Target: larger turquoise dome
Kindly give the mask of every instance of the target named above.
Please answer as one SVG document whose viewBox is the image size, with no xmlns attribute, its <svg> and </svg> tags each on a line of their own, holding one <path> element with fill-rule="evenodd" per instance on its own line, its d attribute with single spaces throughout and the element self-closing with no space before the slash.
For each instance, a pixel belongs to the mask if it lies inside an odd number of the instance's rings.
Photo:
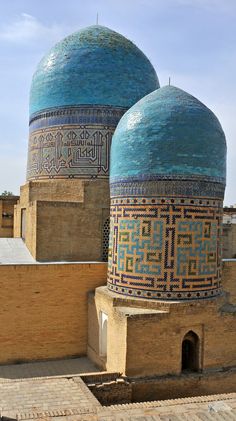
<svg viewBox="0 0 236 421">
<path fill-rule="evenodd" d="M 226 146 L 225 135 L 219 122 L 213 112 L 193 96 L 173 86 L 166 86 L 151 93 L 134 105 L 120 120 L 113 137 L 111 155 L 111 170 L 110 175 L 112 183 L 123 180 L 161 179 L 192 178 L 207 180 L 215 182 L 225 183 L 226 171 Z"/>
<path fill-rule="evenodd" d="M 105 105 L 125 107 L 129 108 L 141 98 L 159 87 L 157 75 L 152 65 L 145 55 L 130 41 L 121 35 L 105 27 L 97 25 L 88 27 L 72 34 L 54 46 L 48 54 L 41 60 L 33 77 L 30 95 L 30 115 L 49 108 L 64 106 L 91 105 Z"/>
</svg>

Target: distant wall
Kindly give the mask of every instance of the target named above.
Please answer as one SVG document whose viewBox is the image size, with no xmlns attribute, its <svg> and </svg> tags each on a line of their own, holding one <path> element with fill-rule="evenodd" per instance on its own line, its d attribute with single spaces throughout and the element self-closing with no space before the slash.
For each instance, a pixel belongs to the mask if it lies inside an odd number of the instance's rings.
<svg viewBox="0 0 236 421">
<path fill-rule="evenodd" d="M 222 239 L 223 258 L 235 258 L 236 256 L 236 225 L 235 223 L 231 224 L 223 224 Z"/>
<path fill-rule="evenodd" d="M 0 238 L 8 238 L 13 237 L 13 230 L 14 210 L 14 206 L 19 198 L 18 196 L 0 196 Z"/>
<path fill-rule="evenodd" d="M 223 260 L 223 264 L 222 279 L 223 288 L 226 292 L 230 294 L 229 299 L 230 303 L 236 305 L 236 259 L 232 260 Z"/>
<path fill-rule="evenodd" d="M 59 358 L 81 355 L 86 355 L 87 349 L 87 293 L 106 283 L 107 263 L 79 263 L 77 264 L 52 264 L 30 265 L 0 265 L 0 285 L 1 295 L 0 318 L 0 363 L 46 359 Z"/>
</svg>

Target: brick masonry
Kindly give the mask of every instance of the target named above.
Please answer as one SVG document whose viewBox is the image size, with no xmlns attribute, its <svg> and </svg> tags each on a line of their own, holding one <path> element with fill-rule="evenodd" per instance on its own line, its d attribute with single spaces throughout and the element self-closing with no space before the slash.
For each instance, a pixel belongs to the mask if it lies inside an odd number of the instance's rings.
<svg viewBox="0 0 236 421">
<path fill-rule="evenodd" d="M 100 285 L 105 285 L 107 265 L 103 263 L 79 263 L 76 264 L 0 265 L 0 281 L 1 297 L 0 320 L 0 342 L 5 345 L 0 347 L 0 363 L 59 358 L 68 356 L 87 355 L 87 331 L 88 327 L 87 316 L 87 294 Z"/>
</svg>

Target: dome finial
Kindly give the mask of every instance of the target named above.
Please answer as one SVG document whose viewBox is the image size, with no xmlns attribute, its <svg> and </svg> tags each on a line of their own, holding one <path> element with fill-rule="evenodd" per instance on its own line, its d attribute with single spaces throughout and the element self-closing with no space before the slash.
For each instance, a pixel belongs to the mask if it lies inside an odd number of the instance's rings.
<svg viewBox="0 0 236 421">
<path fill-rule="evenodd" d="M 169 87 L 171 83 L 171 77 L 169 75 Z"/>
<path fill-rule="evenodd" d="M 99 16 L 97 11 L 96 20 L 96 25 L 98 25 L 98 20 Z"/>
</svg>

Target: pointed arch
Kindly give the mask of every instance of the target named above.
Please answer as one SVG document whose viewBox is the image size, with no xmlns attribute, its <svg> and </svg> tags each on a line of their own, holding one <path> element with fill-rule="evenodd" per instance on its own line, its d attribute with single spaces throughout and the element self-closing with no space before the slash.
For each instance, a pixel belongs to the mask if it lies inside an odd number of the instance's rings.
<svg viewBox="0 0 236 421">
<path fill-rule="evenodd" d="M 199 357 L 200 341 L 198 335 L 194 332 L 190 330 L 191 331 L 187 332 L 183 339 L 182 344 L 182 371 L 199 371 Z"/>
</svg>

